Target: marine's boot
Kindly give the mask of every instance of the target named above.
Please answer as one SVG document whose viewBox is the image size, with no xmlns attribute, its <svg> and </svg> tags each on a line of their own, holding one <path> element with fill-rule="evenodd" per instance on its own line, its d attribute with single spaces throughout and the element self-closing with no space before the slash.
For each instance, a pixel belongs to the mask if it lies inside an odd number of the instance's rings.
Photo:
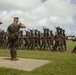
<svg viewBox="0 0 76 75">
<path fill-rule="evenodd" d="M 14 57 L 12 55 L 10 60 L 13 61 L 14 61 Z"/>
<path fill-rule="evenodd" d="M 20 60 L 16 58 L 16 56 L 14 56 L 14 59 L 15 61 Z"/>
</svg>

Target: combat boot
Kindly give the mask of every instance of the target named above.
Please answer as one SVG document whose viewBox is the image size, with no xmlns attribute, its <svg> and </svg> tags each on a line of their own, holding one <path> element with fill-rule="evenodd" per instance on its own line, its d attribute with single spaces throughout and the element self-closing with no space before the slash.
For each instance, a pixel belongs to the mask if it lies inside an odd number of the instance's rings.
<svg viewBox="0 0 76 75">
<path fill-rule="evenodd" d="M 12 55 L 10 60 L 13 61 L 14 61 L 14 57 Z"/>
<path fill-rule="evenodd" d="M 14 56 L 14 59 L 15 61 L 20 60 L 16 58 L 16 56 Z"/>
</svg>

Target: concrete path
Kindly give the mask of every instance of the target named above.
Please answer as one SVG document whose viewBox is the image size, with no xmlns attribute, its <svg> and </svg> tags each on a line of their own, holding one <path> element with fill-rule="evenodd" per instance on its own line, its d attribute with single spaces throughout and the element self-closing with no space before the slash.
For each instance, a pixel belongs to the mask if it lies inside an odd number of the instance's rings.
<svg viewBox="0 0 76 75">
<path fill-rule="evenodd" d="M 31 71 L 37 68 L 38 67 L 43 66 L 43 65 L 48 63 L 52 61 L 46 60 L 41 60 L 33 59 L 29 59 L 19 58 L 19 60 L 17 61 L 10 61 L 10 57 L 0 57 L 0 67 L 10 68 L 22 70 L 27 71 Z"/>
</svg>

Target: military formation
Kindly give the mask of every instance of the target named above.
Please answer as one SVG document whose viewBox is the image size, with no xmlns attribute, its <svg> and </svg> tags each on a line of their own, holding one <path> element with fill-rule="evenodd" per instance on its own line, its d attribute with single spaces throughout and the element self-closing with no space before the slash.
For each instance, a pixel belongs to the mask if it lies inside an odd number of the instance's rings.
<svg viewBox="0 0 76 75">
<path fill-rule="evenodd" d="M 40 31 L 36 29 L 32 30 L 25 31 L 25 33 L 24 35 L 22 30 L 19 31 L 19 33 L 18 40 L 16 45 L 15 45 L 17 49 L 21 49 L 32 50 L 47 50 L 56 51 L 60 50 L 62 52 L 66 50 L 66 43 L 65 34 L 65 30 L 61 29 L 63 28 L 57 27 L 56 26 L 56 31 L 54 35 L 53 31 L 48 28 L 43 28 L 43 32 Z M 3 32 L 5 31 L 3 30 L 1 31 L 0 32 L 0 47 L 3 48 L 9 48 L 10 46 L 10 39 L 14 37 L 13 36 L 12 34 L 10 38 L 7 36 L 7 32 Z"/>
</svg>

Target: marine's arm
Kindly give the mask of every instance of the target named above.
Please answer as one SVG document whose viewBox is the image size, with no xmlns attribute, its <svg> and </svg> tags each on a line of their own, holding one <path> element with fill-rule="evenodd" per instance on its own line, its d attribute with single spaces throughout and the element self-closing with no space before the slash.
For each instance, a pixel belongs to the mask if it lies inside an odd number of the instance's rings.
<svg viewBox="0 0 76 75">
<path fill-rule="evenodd" d="M 26 25 L 22 24 L 24 23 L 19 22 L 19 23 L 21 26 L 21 28 L 26 28 Z"/>
<path fill-rule="evenodd" d="M 10 34 L 9 27 L 7 29 L 7 36 Z"/>
</svg>

